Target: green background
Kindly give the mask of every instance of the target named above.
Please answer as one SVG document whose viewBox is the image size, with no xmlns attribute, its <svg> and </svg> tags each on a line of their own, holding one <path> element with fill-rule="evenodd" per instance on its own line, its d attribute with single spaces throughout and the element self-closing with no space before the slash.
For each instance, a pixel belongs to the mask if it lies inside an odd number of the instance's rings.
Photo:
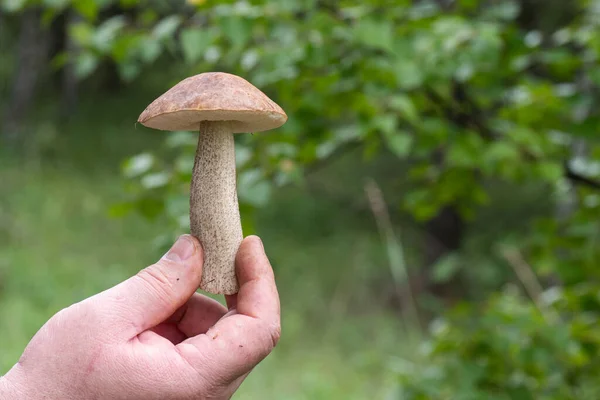
<svg viewBox="0 0 600 400">
<path fill-rule="evenodd" d="M 275 1 L 1 0 L 0 11 L 0 372 L 10 369 L 35 331 L 58 310 L 111 286 L 156 260 L 188 226 L 188 192 L 197 134 L 193 132 L 159 133 L 135 123 L 140 112 L 154 99 L 183 78 L 208 70 L 239 74 L 260 88 L 287 111 L 289 122 L 273 132 L 236 136 L 239 197 L 245 234 L 260 234 L 275 268 L 283 309 L 283 337 L 275 352 L 244 382 L 236 398 L 279 399 L 597 399 L 600 337 L 599 319 L 600 111 L 600 1 L 518 0 Z"/>
</svg>

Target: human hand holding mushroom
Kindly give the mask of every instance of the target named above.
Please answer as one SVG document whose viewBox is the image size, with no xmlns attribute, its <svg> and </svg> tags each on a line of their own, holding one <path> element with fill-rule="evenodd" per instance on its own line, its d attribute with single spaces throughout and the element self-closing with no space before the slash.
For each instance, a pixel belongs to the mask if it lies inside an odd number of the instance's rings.
<svg viewBox="0 0 600 400">
<path fill-rule="evenodd" d="M 236 186 L 235 148 L 233 134 L 265 131 L 279 127 L 287 121 L 287 114 L 263 93 L 247 81 L 234 75 L 223 73 L 204 73 L 183 80 L 150 104 L 137 121 L 150 128 L 169 131 L 199 131 L 199 137 L 190 190 L 190 227 L 192 235 L 198 238 L 202 244 L 205 254 L 203 273 L 200 288 L 214 294 L 234 294 L 239 290 L 234 263 L 236 254 L 243 237 Z"/>
<path fill-rule="evenodd" d="M 63 400 L 86 399 L 144 399 L 148 400 L 229 399 L 255 365 L 271 352 L 280 336 L 279 300 L 272 271 L 260 240 L 256 237 L 244 238 L 237 255 L 236 264 L 240 287 L 238 295 L 227 296 L 227 308 L 211 298 L 196 293 L 202 273 L 203 251 L 197 240 L 189 235 L 183 235 L 159 261 L 114 287 L 62 310 L 52 317 L 31 340 L 17 364 L 4 376 L 0 377 L 0 399 L 58 399 Z"/>
</svg>

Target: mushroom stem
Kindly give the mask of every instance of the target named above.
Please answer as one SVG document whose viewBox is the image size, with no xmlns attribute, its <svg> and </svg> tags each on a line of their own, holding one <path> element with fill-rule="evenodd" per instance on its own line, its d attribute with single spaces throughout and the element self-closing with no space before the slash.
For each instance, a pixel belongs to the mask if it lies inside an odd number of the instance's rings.
<svg viewBox="0 0 600 400">
<path fill-rule="evenodd" d="M 204 122 L 200 123 L 200 133 L 194 166 L 190 192 L 190 223 L 191 233 L 201 241 L 204 252 L 204 262 L 200 289 L 215 294 L 234 294 L 239 290 L 235 272 L 235 256 L 243 238 L 236 187 L 236 173 L 234 139 L 228 122 Z"/>
</svg>

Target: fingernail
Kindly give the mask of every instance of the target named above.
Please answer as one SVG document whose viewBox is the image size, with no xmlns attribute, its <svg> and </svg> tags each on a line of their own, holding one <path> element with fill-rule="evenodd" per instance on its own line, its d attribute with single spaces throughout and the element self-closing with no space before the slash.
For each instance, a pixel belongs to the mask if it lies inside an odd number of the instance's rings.
<svg viewBox="0 0 600 400">
<path fill-rule="evenodd" d="M 165 256 L 165 258 L 172 261 L 179 262 L 184 261 L 190 258 L 193 254 L 195 250 L 194 244 L 191 238 L 187 235 L 181 236 L 167 253 Z"/>
</svg>

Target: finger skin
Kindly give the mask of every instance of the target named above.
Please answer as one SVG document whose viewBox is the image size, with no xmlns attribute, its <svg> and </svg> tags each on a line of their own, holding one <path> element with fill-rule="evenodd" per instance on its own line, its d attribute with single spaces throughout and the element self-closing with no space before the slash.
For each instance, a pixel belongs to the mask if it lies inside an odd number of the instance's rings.
<svg viewBox="0 0 600 400">
<path fill-rule="evenodd" d="M 201 334 L 206 333 L 208 329 L 217 323 L 228 311 L 221 303 L 213 299 L 197 293 L 195 293 L 189 301 L 177 311 L 181 315 L 174 315 L 178 319 L 175 319 L 178 329 L 188 337 L 192 337 Z"/>
<path fill-rule="evenodd" d="M 236 307 L 237 303 L 237 292 L 236 294 L 230 295 L 226 295 L 225 297 L 227 306 L 229 310 L 230 310 Z"/>
<path fill-rule="evenodd" d="M 198 287 L 201 279 L 203 258 L 201 245 L 192 235 L 184 235 L 178 240 L 188 240 L 193 247 L 193 251 L 190 257 L 185 260 L 177 261 L 170 260 L 165 256 L 155 264 L 144 269 L 134 276 L 114 287 L 89 299 L 91 301 L 96 302 L 104 313 L 114 321 L 123 325 L 122 339 L 128 340 L 166 320 L 188 301 Z"/>
<path fill-rule="evenodd" d="M 142 343 L 146 343 L 151 344 L 156 342 L 152 336 L 152 335 L 156 335 L 161 338 L 168 340 L 172 344 L 176 345 L 188 338 L 184 333 L 180 331 L 175 323 L 170 323 L 164 322 L 151 329 L 141 333 L 138 337 Z"/>
<path fill-rule="evenodd" d="M 280 335 L 280 303 L 272 269 L 266 256 L 260 239 L 252 236 L 244 239 L 239 249 L 236 260 L 236 270 L 240 284 L 240 288 L 235 306 L 225 317 L 220 320 L 206 333 L 187 339 L 177 346 L 183 357 L 193 366 L 198 369 L 208 369 L 221 379 L 232 380 L 250 371 L 254 366 L 268 355 L 276 345 Z"/>
<path fill-rule="evenodd" d="M 240 284 L 240 290 L 237 295 L 237 301 L 236 308 L 238 313 L 259 319 L 270 324 L 279 324 L 280 312 L 280 306 L 279 297 L 272 268 L 264 250 L 261 240 L 255 236 L 250 236 L 245 241 L 238 252 L 236 260 L 236 270 Z"/>
<path fill-rule="evenodd" d="M 195 292 L 190 299 L 172 315 L 165 321 L 147 331 L 143 332 L 139 335 L 140 341 L 144 343 L 158 343 L 157 338 L 152 335 L 153 333 L 163 338 L 168 340 L 175 345 L 190 337 L 205 333 L 211 327 L 221 318 L 227 313 L 227 309 L 220 303 L 213 299 Z"/>
</svg>

